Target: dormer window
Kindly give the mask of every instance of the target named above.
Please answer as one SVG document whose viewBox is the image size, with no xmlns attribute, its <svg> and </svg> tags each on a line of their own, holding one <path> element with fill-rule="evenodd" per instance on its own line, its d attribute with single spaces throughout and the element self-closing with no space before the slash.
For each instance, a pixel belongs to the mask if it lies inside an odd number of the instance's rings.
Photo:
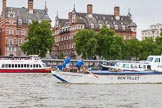
<svg viewBox="0 0 162 108">
<path fill-rule="evenodd" d="M 30 18 L 28 21 L 28 24 L 32 24 L 32 20 Z"/>
<path fill-rule="evenodd" d="M 116 31 L 117 29 L 118 31 L 118 25 L 114 25 Z"/>
<path fill-rule="evenodd" d="M 125 30 L 125 25 L 122 25 L 122 30 L 126 31 Z"/>
<path fill-rule="evenodd" d="M 90 26 L 93 30 L 94 28 L 94 24 L 92 23 L 91 22 Z"/>
<path fill-rule="evenodd" d="M 22 25 L 22 19 L 18 19 L 18 25 Z"/>
<path fill-rule="evenodd" d="M 102 27 L 102 24 L 99 24 L 99 29 L 103 28 Z"/>
<path fill-rule="evenodd" d="M 74 23 L 76 18 L 76 14 L 72 15 L 72 23 Z"/>
<path fill-rule="evenodd" d="M 107 28 L 111 29 L 110 28 L 110 25 L 108 24 L 107 23 Z"/>
</svg>

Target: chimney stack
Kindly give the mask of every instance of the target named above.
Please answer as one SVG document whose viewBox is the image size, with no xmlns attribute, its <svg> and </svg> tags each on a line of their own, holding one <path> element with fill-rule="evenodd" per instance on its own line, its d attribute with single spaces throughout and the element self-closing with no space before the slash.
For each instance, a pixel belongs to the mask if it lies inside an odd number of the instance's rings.
<svg viewBox="0 0 162 108">
<path fill-rule="evenodd" d="M 33 14 L 33 0 L 28 0 L 28 4 L 29 14 Z"/>
<path fill-rule="evenodd" d="M 116 16 L 120 16 L 120 8 L 118 7 L 114 7 L 114 14 L 115 18 Z"/>
<path fill-rule="evenodd" d="M 6 0 L 3 0 L 3 9 L 1 10 L 5 10 L 6 8 Z"/>
<path fill-rule="evenodd" d="M 93 10 L 93 5 L 92 4 L 88 4 L 87 7 L 87 14 L 92 14 Z"/>
</svg>

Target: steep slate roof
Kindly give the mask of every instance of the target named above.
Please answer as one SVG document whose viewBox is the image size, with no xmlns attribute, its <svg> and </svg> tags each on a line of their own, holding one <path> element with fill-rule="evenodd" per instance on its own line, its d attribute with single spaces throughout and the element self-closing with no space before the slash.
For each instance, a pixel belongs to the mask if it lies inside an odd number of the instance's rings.
<svg viewBox="0 0 162 108">
<path fill-rule="evenodd" d="M 93 15 L 92 13 L 93 17 L 88 17 L 87 13 L 83 13 L 77 12 L 76 11 L 72 14 L 76 14 L 76 23 L 80 23 L 85 24 L 85 27 L 90 27 L 90 24 L 93 23 L 94 25 L 94 29 L 98 29 L 100 24 L 104 25 L 108 25 L 111 27 L 109 28 L 114 28 L 114 25 L 118 25 L 118 27 L 119 29 L 123 27 L 124 26 L 126 30 L 130 30 L 129 26 L 130 27 L 137 27 L 136 23 L 132 21 L 130 13 L 126 16 L 121 15 L 120 14 L 119 19 L 116 19 L 114 15 L 99 14 L 93 13 Z M 63 19 L 65 20 L 58 19 L 60 20 L 59 22 L 61 25 L 62 28 L 65 24 L 66 23 L 68 22 L 68 19 Z"/>
<path fill-rule="evenodd" d="M 41 9 L 33 9 L 33 14 L 29 14 L 28 9 L 29 8 L 21 7 L 23 8 L 8 7 L 7 7 L 5 11 L 5 17 L 8 17 L 8 13 L 12 11 L 13 12 L 14 12 L 16 17 L 18 18 L 16 19 L 21 19 L 22 21 L 22 23 L 28 23 L 29 20 L 35 21 L 36 20 L 44 20 L 51 21 L 51 20 L 45 10 Z"/>
<path fill-rule="evenodd" d="M 127 16 L 120 16 L 119 20 L 115 18 L 115 17 L 114 15 L 110 15 L 100 14 L 93 13 L 93 17 L 89 17 L 88 18 L 87 13 L 76 13 L 78 21 L 77 19 L 78 24 L 80 22 L 87 24 L 86 25 L 86 27 L 89 27 L 91 22 L 92 23 L 93 23 L 96 29 L 99 25 L 100 24 L 105 25 L 109 24 L 112 29 L 114 26 L 114 25 L 118 25 L 119 28 L 123 26 L 123 24 L 126 28 L 130 26 L 133 27 L 137 27 L 137 25 L 133 22 L 132 21 L 131 17 Z"/>
<path fill-rule="evenodd" d="M 57 19 L 59 20 L 59 24 L 61 27 L 66 26 L 69 20 L 67 19 Z"/>
</svg>

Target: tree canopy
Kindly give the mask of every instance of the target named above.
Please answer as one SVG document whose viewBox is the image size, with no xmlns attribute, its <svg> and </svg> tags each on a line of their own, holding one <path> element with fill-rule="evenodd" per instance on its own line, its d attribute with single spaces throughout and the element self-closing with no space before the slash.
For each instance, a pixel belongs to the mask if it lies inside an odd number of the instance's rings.
<svg viewBox="0 0 162 108">
<path fill-rule="evenodd" d="M 146 59 L 149 55 L 158 54 L 158 55 L 162 53 L 162 32 L 154 41 L 153 38 L 145 38 L 145 39 L 141 41 L 136 39 L 124 40 L 123 40 L 122 36 L 118 35 L 115 35 L 115 31 L 107 28 L 108 27 L 104 26 L 97 32 L 90 29 L 83 29 L 78 32 L 74 35 L 75 49 L 78 55 L 82 55 L 83 58 L 92 58 L 92 56 L 97 55 L 100 57 L 104 57 L 103 58 L 108 60 L 113 59 L 120 59 L 131 60 L 129 59 L 141 60 Z"/>
<path fill-rule="evenodd" d="M 25 42 L 21 45 L 21 49 L 24 53 L 28 55 L 32 54 L 36 54 L 40 56 L 41 57 L 45 57 L 48 51 L 51 52 L 52 50 L 52 49 L 54 42 L 54 37 L 52 36 L 52 32 L 50 22 L 46 21 L 39 22 L 37 21 L 33 21 L 33 23 L 29 25 L 28 35 L 26 39 L 26 42 Z"/>
</svg>

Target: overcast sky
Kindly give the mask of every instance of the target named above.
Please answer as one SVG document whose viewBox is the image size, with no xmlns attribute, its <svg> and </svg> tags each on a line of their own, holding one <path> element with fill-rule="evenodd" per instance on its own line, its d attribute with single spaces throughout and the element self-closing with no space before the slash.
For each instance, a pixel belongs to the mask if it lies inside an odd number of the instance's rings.
<svg viewBox="0 0 162 108">
<path fill-rule="evenodd" d="M 48 12 L 49 15 L 52 21 L 52 25 L 54 25 L 55 16 L 56 16 L 58 10 L 58 14 L 60 18 L 68 18 L 68 12 L 72 11 L 75 3 L 76 12 L 86 12 L 87 4 L 93 4 L 93 13 L 108 14 L 114 14 L 114 6 L 119 6 L 120 8 L 120 14 L 123 15 L 127 15 L 129 7 L 133 18 L 133 20 L 137 25 L 137 35 L 140 39 L 141 34 L 141 30 L 148 29 L 149 29 L 149 26 L 153 24 L 162 23 L 162 15 L 161 8 L 162 0 L 38 0 L 34 0 L 34 8 L 37 9 L 44 9 L 45 3 L 45 1 L 47 2 Z M 28 0 L 7 0 L 7 7 L 27 7 L 27 4 Z M 2 4 L 2 0 L 1 0 L 0 5 L 0 10 L 1 12 Z"/>
</svg>

